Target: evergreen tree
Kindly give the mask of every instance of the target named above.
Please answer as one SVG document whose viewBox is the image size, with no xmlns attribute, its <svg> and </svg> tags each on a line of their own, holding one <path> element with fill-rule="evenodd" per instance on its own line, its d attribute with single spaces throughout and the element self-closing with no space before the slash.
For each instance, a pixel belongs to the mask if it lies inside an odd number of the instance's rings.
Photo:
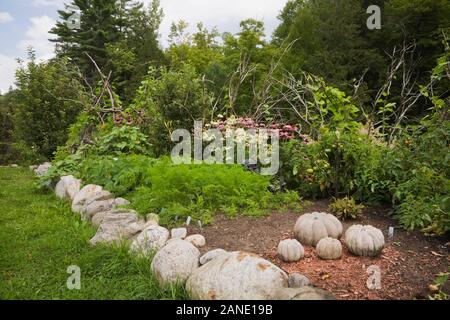
<svg viewBox="0 0 450 320">
<path fill-rule="evenodd" d="M 137 88 L 151 66 L 158 67 L 165 63 L 164 56 L 158 41 L 158 30 L 163 16 L 163 12 L 159 5 L 159 0 L 151 1 L 150 7 L 145 7 L 141 2 L 130 2 L 127 0 L 121 0 L 123 3 L 120 7 L 118 15 L 119 19 L 120 40 L 107 44 L 106 48 L 107 54 L 107 62 L 106 69 L 112 71 L 113 82 L 117 92 L 121 96 L 123 101 L 131 101 Z"/>
<path fill-rule="evenodd" d="M 100 68 L 104 67 L 106 63 L 106 44 L 117 41 L 120 37 L 120 20 L 118 16 L 119 10 L 115 0 L 72 0 L 71 4 L 65 6 L 65 10 L 58 11 L 60 18 L 56 25 L 51 31 L 58 38 L 50 40 L 57 43 L 57 52 L 61 55 L 68 56 L 80 69 L 90 82 L 97 78 L 95 69 L 87 54 L 97 63 Z M 80 20 L 79 27 L 72 23 L 73 15 L 77 13 L 75 7 L 79 8 L 79 16 Z"/>
<path fill-rule="evenodd" d="M 58 35 L 53 41 L 57 43 L 57 53 L 61 56 L 67 56 L 77 65 L 90 83 L 94 84 L 98 78 L 98 74 L 94 65 L 89 56 L 94 60 L 102 71 L 107 74 L 111 71 L 113 85 L 124 100 L 131 100 L 133 93 L 151 65 L 158 66 L 163 62 L 163 54 L 158 42 L 158 30 L 163 14 L 159 6 L 159 0 L 154 0 L 147 8 L 141 2 L 130 0 L 73 0 L 70 5 L 66 5 L 66 9 L 59 11 L 60 20 L 50 33 Z M 78 7 L 80 20 L 79 28 L 73 28 L 71 21 L 74 14 L 74 6 Z"/>
</svg>

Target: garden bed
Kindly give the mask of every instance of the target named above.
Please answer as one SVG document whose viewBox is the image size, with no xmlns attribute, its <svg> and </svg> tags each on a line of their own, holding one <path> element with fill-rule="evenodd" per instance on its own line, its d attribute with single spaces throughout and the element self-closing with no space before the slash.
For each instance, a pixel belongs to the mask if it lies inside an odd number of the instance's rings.
<svg viewBox="0 0 450 320">
<path fill-rule="evenodd" d="M 305 246 L 305 258 L 295 263 L 284 263 L 277 256 L 277 246 L 280 240 L 293 237 L 293 227 L 299 215 L 292 213 L 282 213 L 274 212 L 271 216 L 255 218 L 241 216 L 231 219 L 224 216 L 217 216 L 212 224 L 200 230 L 196 225 L 191 227 L 190 233 L 201 233 L 207 238 L 207 245 L 200 251 L 204 252 L 216 248 L 222 248 L 226 250 L 243 250 L 259 254 L 270 260 L 287 272 L 291 273 L 298 272 L 308 277 L 314 285 L 332 292 L 339 299 L 396 299 L 427 298 L 431 293 L 429 286 L 440 272 L 447 272 L 450 264 L 450 240 L 442 237 L 430 237 L 417 232 L 408 232 L 400 228 L 395 229 L 393 241 L 388 240 L 382 255 L 378 258 L 365 258 L 352 256 L 344 247 L 342 259 L 335 261 L 326 261 L 319 259 L 312 248 Z M 397 222 L 388 216 L 390 208 L 367 208 L 358 220 L 344 222 L 344 229 L 355 223 L 372 225 L 382 230 L 387 240 L 387 229 L 391 226 L 397 227 Z M 381 290 L 369 290 L 365 284 L 370 275 L 366 273 L 367 268 L 373 264 L 381 268 Z M 328 201 L 318 201 L 305 208 L 303 212 L 320 211 L 327 211 Z"/>
</svg>

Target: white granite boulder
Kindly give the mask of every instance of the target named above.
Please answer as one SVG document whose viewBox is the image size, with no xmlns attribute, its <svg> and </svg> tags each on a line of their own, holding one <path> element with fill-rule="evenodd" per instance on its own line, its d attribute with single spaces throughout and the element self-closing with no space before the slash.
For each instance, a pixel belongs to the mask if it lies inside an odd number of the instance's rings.
<svg viewBox="0 0 450 320">
<path fill-rule="evenodd" d="M 203 265 L 217 257 L 223 254 L 227 253 L 227 251 L 223 249 L 217 248 L 219 249 L 214 249 L 207 252 L 201 256 L 199 261 L 201 265 Z"/>
<path fill-rule="evenodd" d="M 184 240 L 189 242 L 193 244 L 193 245 L 197 247 L 201 247 L 205 246 L 206 242 L 206 240 L 204 236 L 199 234 L 195 234 L 193 235 L 187 236 Z"/>
<path fill-rule="evenodd" d="M 95 201 L 108 200 L 114 197 L 109 191 L 104 190 L 101 186 L 90 184 L 83 187 L 75 196 L 72 203 L 72 211 L 76 213 L 81 213 L 84 207 L 86 207 L 91 203 Z"/>
<path fill-rule="evenodd" d="M 114 199 L 109 199 L 105 200 L 102 200 L 90 202 L 89 204 L 85 204 L 81 209 L 80 213 L 82 218 L 87 220 L 91 220 L 94 215 L 100 212 L 105 212 L 110 210 L 114 208 Z"/>
<path fill-rule="evenodd" d="M 58 198 L 63 199 L 68 199 L 71 201 L 73 200 L 76 194 L 80 191 L 81 181 L 73 176 L 71 175 L 67 175 L 69 176 L 64 176 L 60 178 L 59 182 L 56 184 L 55 189 L 55 193 Z"/>
<path fill-rule="evenodd" d="M 47 173 L 47 172 L 51 166 L 52 166 L 50 162 L 44 162 L 44 163 L 39 165 L 34 169 L 34 173 L 38 176 L 42 176 Z"/>
<path fill-rule="evenodd" d="M 169 238 L 169 232 L 166 228 L 158 226 L 150 225 L 143 230 L 133 241 L 131 245 L 130 250 L 134 252 L 141 253 L 144 255 L 149 255 L 153 251 L 157 251 L 161 249 L 166 243 Z"/>
<path fill-rule="evenodd" d="M 174 239 L 184 239 L 187 235 L 187 229 L 185 228 L 173 228 L 171 231 L 171 238 Z"/>
<path fill-rule="evenodd" d="M 119 197 L 114 199 L 114 206 L 117 207 L 122 206 L 126 206 L 130 204 L 130 201 L 127 200 L 123 198 Z"/>
<path fill-rule="evenodd" d="M 179 239 L 173 239 L 165 245 L 162 249 L 157 252 L 152 261 L 151 268 L 157 279 L 160 285 L 165 285 L 179 281 L 184 281 L 199 267 L 199 259 L 200 253 L 198 249 L 189 242 Z"/>
<path fill-rule="evenodd" d="M 139 233 L 143 228 L 143 221 L 139 219 L 139 218 L 136 212 L 132 210 L 125 212 L 120 212 L 105 214 L 94 237 L 89 242 L 94 245 L 98 243 L 111 243 L 129 239 Z"/>
<path fill-rule="evenodd" d="M 297 288 L 310 285 L 310 280 L 305 276 L 301 274 L 297 273 L 292 273 L 294 274 L 290 274 L 288 280 L 289 287 L 293 288 Z"/>
<path fill-rule="evenodd" d="M 240 251 L 235 251 L 221 254 L 199 268 L 192 273 L 186 284 L 186 288 L 189 294 L 192 299 L 209 300 L 260 300 L 275 299 L 277 290 L 288 286 L 288 277 L 285 272 L 270 262 L 254 254 Z"/>
</svg>

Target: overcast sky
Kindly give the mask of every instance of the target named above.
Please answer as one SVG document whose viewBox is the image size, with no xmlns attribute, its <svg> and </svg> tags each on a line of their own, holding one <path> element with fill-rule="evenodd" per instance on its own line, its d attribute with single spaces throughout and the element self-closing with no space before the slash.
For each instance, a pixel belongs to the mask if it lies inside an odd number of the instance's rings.
<svg viewBox="0 0 450 320">
<path fill-rule="evenodd" d="M 27 46 L 32 46 L 36 51 L 38 59 L 47 59 L 53 56 L 53 44 L 47 40 L 52 36 L 47 33 L 55 24 L 58 17 L 57 9 L 63 7 L 64 2 L 71 2 L 68 0 L 0 0 L 0 88 L 1 92 L 7 91 L 14 81 L 14 71 L 17 67 L 16 58 L 25 59 Z M 239 31 L 239 21 L 249 18 L 254 18 L 265 21 L 266 34 L 270 35 L 278 24 L 277 15 L 288 0 L 160 0 L 165 16 L 160 31 L 162 44 L 166 43 L 171 23 L 182 19 L 189 23 L 192 31 L 198 22 L 203 22 L 206 27 L 210 28 L 216 26 L 220 32 L 228 31 L 233 33 Z"/>
</svg>

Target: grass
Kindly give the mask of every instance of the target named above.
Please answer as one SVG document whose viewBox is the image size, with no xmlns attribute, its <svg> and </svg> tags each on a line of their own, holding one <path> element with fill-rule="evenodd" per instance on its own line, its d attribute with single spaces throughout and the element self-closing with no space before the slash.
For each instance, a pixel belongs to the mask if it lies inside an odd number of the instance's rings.
<svg viewBox="0 0 450 320">
<path fill-rule="evenodd" d="M 124 246 L 92 246 L 87 242 L 95 233 L 95 229 L 88 223 L 81 221 L 78 215 L 72 213 L 68 203 L 60 201 L 51 193 L 42 193 L 34 187 L 32 174 L 25 169 L 9 168 L 0 168 L 0 299 L 182 299 L 187 297 L 183 288 L 178 286 L 162 289 L 158 285 L 150 270 L 150 258 L 140 258 L 130 255 Z M 78 265 L 81 270 L 81 290 L 69 290 L 66 285 L 69 275 L 66 269 L 71 265 Z"/>
</svg>

